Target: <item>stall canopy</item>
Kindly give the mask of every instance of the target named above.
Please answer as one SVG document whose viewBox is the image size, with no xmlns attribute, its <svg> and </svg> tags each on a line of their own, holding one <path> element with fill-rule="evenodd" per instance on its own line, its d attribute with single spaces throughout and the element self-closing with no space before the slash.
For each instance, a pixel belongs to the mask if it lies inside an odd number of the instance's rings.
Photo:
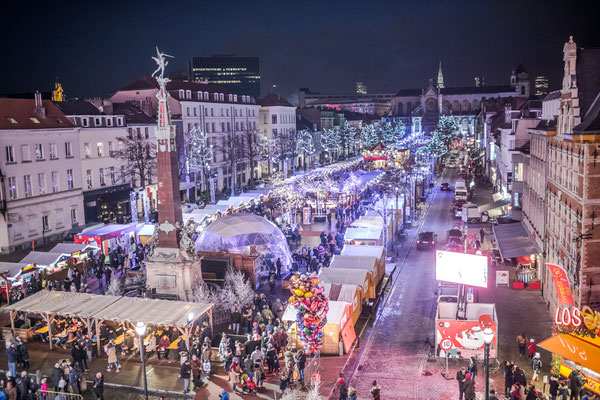
<svg viewBox="0 0 600 400">
<path fill-rule="evenodd" d="M 51 253 L 60 253 L 64 254 L 75 255 L 86 252 L 89 250 L 96 250 L 99 248 L 92 245 L 86 244 L 80 243 L 82 244 L 68 243 L 59 243 L 50 250 Z"/>
<path fill-rule="evenodd" d="M 543 348 L 551 352 L 559 355 L 575 363 L 594 371 L 600 371 L 600 347 L 598 347 L 577 337 L 566 334 L 558 334 L 539 343 L 538 346 Z"/>
<path fill-rule="evenodd" d="M 46 252 L 32 251 L 20 261 L 20 263 L 35 264 L 41 266 L 50 266 L 54 264 L 67 258 L 64 253 L 58 252 Z"/>
<path fill-rule="evenodd" d="M 23 299 L 22 300 L 7 307 L 8 310 L 42 314 L 58 315 L 71 317 L 88 318 L 94 317 L 96 313 L 122 298 L 117 296 L 96 295 L 84 293 L 55 291 L 47 291 L 43 290 Z"/>
<path fill-rule="evenodd" d="M 30 265 L 31 264 L 19 262 L 18 263 L 8 262 L 0 262 L 0 273 L 5 274 L 9 278 L 13 278 L 17 276 L 21 271 L 24 268 Z"/>
<path fill-rule="evenodd" d="M 534 254 L 538 254 L 538 249 L 529 237 L 522 224 L 520 223 L 500 224 L 493 227 L 494 234 L 502 257 L 507 259 Z"/>
<path fill-rule="evenodd" d="M 331 301 L 343 301 L 350 304 L 352 319 L 354 324 L 356 324 L 362 309 L 362 290 L 359 286 L 348 284 L 341 284 L 323 283 L 323 294 Z"/>
<path fill-rule="evenodd" d="M 376 257 L 379 259 L 384 259 L 385 255 L 385 248 L 382 246 L 374 246 L 352 245 L 345 245 L 341 252 L 342 255 L 346 255 L 353 256 L 351 255 L 360 256 L 371 256 Z"/>
<path fill-rule="evenodd" d="M 320 273 L 319 277 L 323 283 L 342 284 L 349 284 L 358 286 L 361 288 L 363 297 L 369 297 L 371 286 L 369 280 L 369 272 L 365 270 L 360 269 L 334 268 L 336 269 L 328 268 L 323 268 Z"/>
<path fill-rule="evenodd" d="M 382 228 L 369 228 L 363 227 L 351 228 L 351 227 L 347 229 L 344 237 L 346 241 L 359 240 L 373 240 L 377 241 L 381 239 Z"/>
<path fill-rule="evenodd" d="M 500 208 L 508 205 L 511 203 L 509 199 L 502 199 L 491 203 L 479 206 L 478 208 L 480 212 L 483 212 L 492 210 Z"/>
<path fill-rule="evenodd" d="M 384 270 L 378 267 L 379 265 L 377 257 L 367 256 L 334 255 L 330 264 L 330 268 L 338 269 L 343 268 L 359 270 L 365 270 L 369 271 L 371 282 L 371 286 L 375 289 L 381 279 L 383 278 Z"/>
</svg>

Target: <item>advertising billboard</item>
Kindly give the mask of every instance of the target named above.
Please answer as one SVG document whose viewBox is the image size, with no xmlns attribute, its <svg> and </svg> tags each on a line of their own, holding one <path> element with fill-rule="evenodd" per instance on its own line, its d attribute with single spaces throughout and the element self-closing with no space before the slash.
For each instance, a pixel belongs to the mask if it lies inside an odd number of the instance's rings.
<svg viewBox="0 0 600 400">
<path fill-rule="evenodd" d="M 483 287 L 487 287 L 488 274 L 487 267 L 487 257 L 478 255 L 438 250 L 436 253 L 436 279 L 438 280 L 473 286 Z"/>
</svg>

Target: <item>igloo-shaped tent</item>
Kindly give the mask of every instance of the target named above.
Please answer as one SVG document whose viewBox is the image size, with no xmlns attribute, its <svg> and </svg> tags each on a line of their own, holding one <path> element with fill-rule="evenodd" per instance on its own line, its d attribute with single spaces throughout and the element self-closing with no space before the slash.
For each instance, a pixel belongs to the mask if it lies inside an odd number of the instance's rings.
<svg viewBox="0 0 600 400">
<path fill-rule="evenodd" d="M 196 241 L 196 251 L 218 252 L 225 250 L 230 253 L 249 255 L 261 255 L 275 263 L 278 258 L 282 261 L 282 270 L 288 270 L 291 265 L 291 256 L 285 236 L 277 226 L 265 218 L 251 213 L 243 213 L 224 216 L 212 222 Z"/>
</svg>

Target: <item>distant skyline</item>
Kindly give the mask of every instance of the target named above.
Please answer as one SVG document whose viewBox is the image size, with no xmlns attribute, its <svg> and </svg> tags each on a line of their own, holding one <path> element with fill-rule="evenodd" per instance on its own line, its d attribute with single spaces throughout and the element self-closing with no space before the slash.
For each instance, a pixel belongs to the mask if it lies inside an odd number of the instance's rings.
<svg viewBox="0 0 600 400">
<path fill-rule="evenodd" d="M 562 48 L 571 34 L 579 46 L 596 47 L 600 44 L 600 31 L 596 27 L 596 14 L 588 1 L 419 1 L 270 1 L 180 2 L 173 4 L 152 0 L 130 2 L 11 2 L 3 8 L 3 61 L 0 67 L 0 93 L 50 91 L 57 75 L 68 97 L 103 97 L 153 70 L 152 56 L 156 45 L 163 51 L 174 56 L 167 68 L 168 73 L 185 70 L 189 57 L 216 54 L 234 54 L 240 56 L 259 56 L 260 62 L 262 95 L 268 94 L 273 84 L 284 97 L 297 97 L 298 88 L 307 87 L 316 92 L 354 93 L 357 81 L 365 82 L 370 92 L 394 92 L 401 89 L 425 87 L 431 77 L 436 83 L 438 63 L 442 61 L 445 86 L 474 86 L 474 76 L 484 77 L 487 85 L 508 85 L 512 68 L 523 62 L 533 84 L 536 75 L 548 75 L 551 90 L 559 88 L 563 69 Z"/>
</svg>

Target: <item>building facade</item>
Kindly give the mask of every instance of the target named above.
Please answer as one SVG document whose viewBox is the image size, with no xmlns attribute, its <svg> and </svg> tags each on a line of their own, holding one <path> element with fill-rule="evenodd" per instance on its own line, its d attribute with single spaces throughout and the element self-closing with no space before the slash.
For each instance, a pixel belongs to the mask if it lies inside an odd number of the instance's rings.
<svg viewBox="0 0 600 400">
<path fill-rule="evenodd" d="M 191 81 L 205 81 L 209 83 L 214 83 L 226 88 L 229 92 L 234 93 L 251 96 L 255 98 L 260 98 L 260 66 L 258 57 L 239 57 L 232 55 L 215 55 L 206 57 L 191 57 L 189 63 L 189 77 Z"/>
<path fill-rule="evenodd" d="M 296 107 L 289 103 L 278 94 L 271 93 L 260 100 L 259 132 L 271 142 L 272 150 L 272 157 L 271 161 L 273 165 L 274 171 L 281 171 L 286 170 L 290 174 L 294 168 L 303 168 L 303 157 L 297 150 L 296 111 Z M 284 163 L 288 165 L 285 168 Z"/>
<path fill-rule="evenodd" d="M 0 99 L 0 145 L 3 151 L 0 159 L 1 179 L 3 199 L 0 220 L 0 251 L 4 253 L 40 245 L 48 241 L 60 240 L 72 228 L 84 223 L 82 184 L 78 129 L 51 100 L 41 100 L 41 95 L 36 94 L 35 99 Z"/>
</svg>

